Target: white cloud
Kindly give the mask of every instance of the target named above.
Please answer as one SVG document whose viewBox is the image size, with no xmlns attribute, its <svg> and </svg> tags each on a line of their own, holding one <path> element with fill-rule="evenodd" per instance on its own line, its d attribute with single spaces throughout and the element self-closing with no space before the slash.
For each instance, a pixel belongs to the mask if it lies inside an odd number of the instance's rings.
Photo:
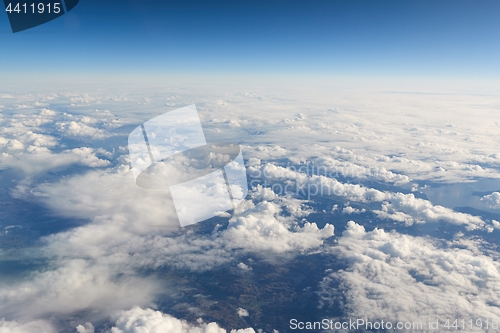
<svg viewBox="0 0 500 333">
<path fill-rule="evenodd" d="M 484 196 L 481 200 L 488 204 L 490 207 L 491 208 L 500 208 L 500 192 L 494 192 L 492 193 Z"/>
<path fill-rule="evenodd" d="M 30 151 L 39 147 L 51 147 L 56 146 L 57 140 L 53 136 L 35 133 L 31 131 L 25 131 L 21 134 L 17 134 L 14 138 L 8 139 L 10 138 L 0 137 L 0 150 L 24 150 L 26 145 Z"/>
<path fill-rule="evenodd" d="M 87 322 L 83 325 L 79 325 L 76 327 L 77 333 L 94 333 L 95 330 L 93 324 L 89 322 Z"/>
<path fill-rule="evenodd" d="M 39 127 L 46 124 L 53 122 L 49 117 L 43 115 L 31 114 L 27 113 L 27 114 L 20 113 L 18 114 L 14 114 L 10 116 L 3 121 L 3 126 L 0 130 L 0 133 L 10 133 L 14 135 L 21 135 L 28 130 L 39 130 Z"/>
<path fill-rule="evenodd" d="M 213 322 L 208 324 L 203 323 L 199 324 L 191 324 L 186 321 L 178 319 L 170 315 L 166 314 L 150 309 L 143 309 L 136 307 L 128 311 L 121 313 L 116 321 L 115 326 L 111 329 L 110 333 L 226 333 L 225 329 L 221 328 L 218 324 Z M 231 330 L 231 333 L 256 333 L 252 328 L 247 328 L 245 329 L 235 329 Z"/>
<path fill-rule="evenodd" d="M 493 227 L 497 229 L 500 229 L 500 222 L 495 220 L 492 220 Z"/>
<path fill-rule="evenodd" d="M 13 139 L 9 140 L 8 141 L 5 146 L 6 146 L 7 150 L 23 150 L 24 148 L 24 146 L 19 140 Z"/>
<path fill-rule="evenodd" d="M 396 321 L 425 321 L 432 319 L 446 320 L 448 318 L 479 318 L 500 321 L 500 298 L 497 292 L 500 288 L 500 265 L 494 257 L 483 254 L 475 242 L 467 241 L 440 242 L 429 238 L 411 236 L 377 229 L 367 232 L 362 226 L 351 221 L 338 241 L 338 245 L 331 248 L 331 253 L 336 256 L 336 260 L 345 260 L 348 268 L 337 271 L 332 271 L 320 282 L 322 305 L 342 306 L 346 317 Z"/>
<path fill-rule="evenodd" d="M 366 212 L 366 210 L 364 209 L 357 209 L 350 206 L 347 206 L 342 209 L 342 213 L 347 214 L 357 214 Z"/>
<path fill-rule="evenodd" d="M 55 123 L 59 131 L 68 136 L 81 137 L 91 137 L 97 139 L 102 139 L 110 137 L 112 134 L 104 130 L 97 128 L 89 126 L 85 123 L 85 119 L 81 122 L 72 121 L 66 122 L 61 122 Z"/>
<path fill-rule="evenodd" d="M 97 157 L 96 152 L 102 155 L 102 149 L 96 149 L 84 147 L 63 150 L 56 153 L 50 150 L 58 145 L 58 139 L 54 136 L 41 129 L 40 126 L 53 122 L 55 112 L 44 108 L 39 114 L 15 114 L 5 120 L 0 129 L 0 169 L 4 169 L 11 168 L 20 169 L 27 174 L 31 174 L 38 173 L 67 166 L 73 164 L 85 165 L 91 167 L 97 167 L 109 165 L 109 161 Z"/>
<path fill-rule="evenodd" d="M 241 262 L 236 266 L 240 269 L 246 271 L 252 270 L 252 268 L 244 263 L 242 262 Z"/>
<path fill-rule="evenodd" d="M 45 116 L 55 116 L 57 113 L 55 111 L 48 109 L 44 108 L 40 111 L 40 115 Z"/>
<path fill-rule="evenodd" d="M 327 224 L 323 229 L 319 229 L 316 224 L 307 222 L 301 227 L 285 218 L 281 217 L 281 209 L 277 204 L 264 201 L 258 204 L 241 215 L 233 217 L 230 221 L 228 228 L 223 234 L 223 238 L 234 248 L 244 248 L 248 250 L 252 249 L 257 252 L 263 252 L 268 251 L 280 253 L 297 250 L 306 250 L 318 247 L 322 244 L 323 240 L 333 235 L 334 229 L 332 225 Z"/>
<path fill-rule="evenodd" d="M 239 308 L 237 312 L 238 316 L 241 317 L 245 317 L 249 316 L 249 312 L 245 309 L 243 308 Z"/>
</svg>

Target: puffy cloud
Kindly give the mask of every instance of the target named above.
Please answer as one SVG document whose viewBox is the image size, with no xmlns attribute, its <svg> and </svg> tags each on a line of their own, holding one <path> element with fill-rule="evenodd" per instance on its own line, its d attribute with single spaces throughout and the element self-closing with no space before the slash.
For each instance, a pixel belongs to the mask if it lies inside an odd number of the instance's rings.
<svg viewBox="0 0 500 333">
<path fill-rule="evenodd" d="M 492 220 L 493 227 L 497 229 L 500 229 L 500 222 L 495 220 Z"/>
<path fill-rule="evenodd" d="M 5 169 L 9 168 L 20 169 L 27 174 L 33 174 L 63 167 L 73 164 L 78 164 L 93 167 L 107 166 L 110 162 L 96 156 L 96 152 L 100 153 L 102 149 L 93 150 L 93 148 L 83 147 L 63 150 L 56 153 L 50 149 L 58 146 L 58 140 L 53 134 L 47 134 L 45 129 L 41 129 L 40 126 L 54 121 L 55 112 L 44 108 L 39 114 L 16 114 L 11 116 L 4 121 L 0 130 L 0 169 Z M 98 134 L 93 137 L 97 138 Z"/>
<path fill-rule="evenodd" d="M 83 325 L 79 325 L 76 327 L 77 333 L 94 333 L 95 330 L 93 324 L 89 322 L 88 322 Z"/>
<path fill-rule="evenodd" d="M 382 203 L 382 209 L 373 211 L 383 218 L 389 218 L 410 225 L 414 223 L 445 221 L 454 224 L 460 224 L 465 225 L 467 229 L 471 230 L 481 228 L 485 226 L 485 222 L 480 217 L 455 211 L 449 208 L 437 205 L 433 205 L 430 201 L 418 198 L 411 194 L 394 193 L 390 195 L 387 201 Z"/>
<path fill-rule="evenodd" d="M 347 206 L 342 209 L 342 213 L 347 214 L 357 214 L 366 212 L 366 210 L 364 209 L 357 209 L 350 206 Z"/>
<path fill-rule="evenodd" d="M 492 193 L 484 196 L 481 200 L 488 204 L 490 207 L 491 208 L 500 208 L 500 192 L 494 192 Z"/>
<path fill-rule="evenodd" d="M 12 152 L 16 154 L 27 152 L 34 153 L 41 152 L 45 152 L 49 151 L 45 148 L 40 147 L 52 147 L 57 144 L 57 140 L 53 136 L 35 133 L 31 131 L 27 131 L 23 133 L 18 135 L 14 138 L 11 139 L 0 136 L 0 151 L 7 152 Z"/>
<path fill-rule="evenodd" d="M 222 328 L 216 323 L 204 324 L 206 323 L 191 324 L 186 321 L 178 319 L 170 315 L 150 309 L 143 309 L 136 307 L 132 309 L 121 313 L 116 321 L 115 326 L 111 329 L 111 333 L 226 333 L 226 330 Z M 233 329 L 230 333 L 256 333 L 251 327 L 244 329 Z"/>
<path fill-rule="evenodd" d="M 14 114 L 6 118 L 2 123 L 3 127 L 0 131 L 2 133 L 9 133 L 15 135 L 22 135 L 25 131 L 30 130 L 34 131 L 36 130 L 40 130 L 40 126 L 48 124 L 54 121 L 49 117 L 45 115 L 37 114 L 26 114 L 20 113 L 18 114 Z"/>
<path fill-rule="evenodd" d="M 320 284 L 322 304 L 336 307 L 340 305 L 346 312 L 345 317 L 392 321 L 421 321 L 425 323 L 430 319 L 444 320 L 458 318 L 479 318 L 500 321 L 500 298 L 497 292 L 500 288 L 500 265 L 493 256 L 485 255 L 474 241 L 460 240 L 445 242 L 422 237 L 415 237 L 394 232 L 387 232 L 377 228 L 372 231 L 365 231 L 363 226 L 350 221 L 342 236 L 338 240 L 338 245 L 331 248 L 331 253 L 348 264 L 345 269 L 330 272 Z"/>
<path fill-rule="evenodd" d="M 116 135 L 112 130 L 123 125 L 124 121 L 116 117 L 108 110 L 102 111 L 97 110 L 91 115 L 74 116 L 68 113 L 59 113 L 48 108 L 42 108 L 40 111 L 14 114 L 0 120 L 2 124 L 0 131 L 0 135 L 10 134 L 15 139 L 22 141 L 20 138 L 28 131 L 32 133 L 34 132 L 39 134 L 46 133 L 49 123 L 51 129 L 57 129 L 51 134 L 80 138 L 104 139 Z M 44 106 L 48 106 L 47 103 L 34 102 L 35 107 Z M 24 107 L 32 108 L 28 105 L 24 105 L 18 104 L 15 108 Z"/>
<path fill-rule="evenodd" d="M 103 139 L 112 136 L 112 134 L 104 130 L 98 128 L 92 127 L 86 124 L 85 121 L 81 122 L 72 121 L 66 122 L 58 122 L 56 125 L 59 131 L 68 136 L 81 137 L 91 137 L 97 139 Z"/>
<path fill-rule="evenodd" d="M 237 312 L 238 316 L 241 317 L 245 317 L 249 316 L 249 312 L 245 309 L 243 308 L 239 308 Z"/>
<path fill-rule="evenodd" d="M 6 144 L 6 148 L 9 150 L 20 150 L 24 149 L 24 146 L 19 140 L 15 139 L 10 139 L 12 140 L 8 140 Z"/>
<path fill-rule="evenodd" d="M 316 224 L 307 222 L 301 227 L 298 224 L 281 217 L 281 208 L 275 203 L 263 201 L 240 216 L 233 217 L 227 229 L 223 234 L 223 238 L 234 248 L 239 248 L 252 249 L 257 252 L 266 251 L 281 253 L 297 250 L 306 250 L 318 247 L 322 244 L 323 240 L 332 236 L 334 231 L 333 226 L 328 224 L 322 229 L 319 229 Z"/>
<path fill-rule="evenodd" d="M 40 111 L 40 115 L 45 116 L 55 116 L 57 113 L 55 111 L 48 109 L 44 108 Z"/>
<path fill-rule="evenodd" d="M 240 269 L 246 271 L 252 270 L 252 268 L 244 263 L 242 262 L 241 262 L 236 266 Z"/>
</svg>

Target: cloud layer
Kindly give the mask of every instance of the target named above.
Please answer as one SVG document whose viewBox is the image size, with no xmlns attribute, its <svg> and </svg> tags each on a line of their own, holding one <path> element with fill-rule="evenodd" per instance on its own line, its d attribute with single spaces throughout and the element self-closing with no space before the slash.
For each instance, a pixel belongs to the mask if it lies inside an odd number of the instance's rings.
<svg viewBox="0 0 500 333">
<path fill-rule="evenodd" d="M 47 319 L 64 317 L 87 311 L 98 319 L 107 318 L 114 332 L 179 332 L 220 333 L 224 331 L 217 323 L 190 323 L 153 309 L 157 297 L 168 297 L 168 290 L 157 275 L 140 273 L 162 269 L 195 273 L 236 266 L 242 274 L 255 274 L 256 264 L 247 265 L 247 257 L 255 257 L 271 264 L 301 255 L 326 252 L 347 262 L 347 269 L 329 272 L 321 284 L 323 305 L 336 304 L 342 299 L 348 316 L 365 315 L 375 319 L 416 319 L 427 316 L 465 316 L 498 319 L 498 267 L 494 251 L 484 255 L 478 240 L 443 241 L 377 229 L 367 232 L 362 226 L 350 222 L 341 238 L 325 251 L 325 241 L 335 234 L 330 223 L 321 228 L 315 222 L 315 198 L 345 202 L 342 213 L 361 219 L 364 214 L 399 223 L 401 228 L 420 223 L 447 223 L 464 227 L 462 236 L 500 228 L 497 221 L 443 207 L 416 195 L 422 186 L 500 178 L 498 149 L 494 138 L 500 124 L 490 116 L 498 111 L 498 97 L 454 92 L 433 95 L 381 93 L 378 85 L 374 91 L 325 90 L 238 88 L 176 85 L 170 88 L 149 86 L 140 92 L 135 85 L 129 92 L 104 90 L 45 92 L 11 92 L 0 94 L 0 170 L 22 170 L 12 184 L 5 185 L 5 199 L 12 197 L 47 207 L 53 215 L 86 221 L 79 226 L 44 237 L 35 249 L 20 249 L 21 259 L 47 261 L 47 265 L 14 282 L 0 281 L 0 328 L 0 332 L 55 332 L 59 329 Z M 125 145 L 127 130 L 157 115 L 196 102 L 208 141 L 241 142 L 250 175 L 258 174 L 252 190 L 242 205 L 210 225 L 209 230 L 180 229 L 168 190 L 144 190 L 134 185 Z M 498 209 L 498 191 L 482 197 L 484 203 Z M 77 333 L 94 333 L 94 327 L 83 319 Z M 277 186 L 270 189 L 259 185 L 264 181 Z M 254 333 L 250 328 L 233 332 Z M 295 192 L 288 195 L 280 186 Z M 1 258 L 12 259 L 0 251 Z M 18 225 L 14 218 L 8 225 Z"/>
</svg>

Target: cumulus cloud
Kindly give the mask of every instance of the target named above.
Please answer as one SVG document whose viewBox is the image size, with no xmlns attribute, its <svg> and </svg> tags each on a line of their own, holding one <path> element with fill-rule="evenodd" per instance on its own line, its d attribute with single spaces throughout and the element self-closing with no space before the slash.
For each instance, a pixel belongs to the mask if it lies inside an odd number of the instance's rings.
<svg viewBox="0 0 500 333">
<path fill-rule="evenodd" d="M 94 333 L 95 330 L 93 324 L 89 322 L 88 322 L 83 325 L 79 325 L 76 327 L 77 333 Z"/>
<path fill-rule="evenodd" d="M 93 112 L 85 115 L 74 115 L 70 113 L 60 112 L 48 107 L 50 103 L 35 101 L 32 108 L 29 104 L 20 104 L 12 105 L 13 108 L 28 108 L 28 109 L 44 107 L 33 112 L 26 112 L 9 115 L 2 120 L 2 127 L 0 130 L 0 135 L 3 133 L 9 133 L 14 136 L 21 135 L 27 130 L 35 132 L 46 132 L 48 127 L 57 131 L 51 134 L 67 136 L 75 138 L 96 139 L 103 139 L 116 135 L 112 130 L 122 126 L 126 121 L 115 116 L 108 110 L 101 110 L 97 109 Z M 47 96 L 43 98 L 48 101 L 59 97 Z"/>
<path fill-rule="evenodd" d="M 170 315 L 147 308 L 143 309 L 136 307 L 132 309 L 121 313 L 116 321 L 115 326 L 111 329 L 110 333 L 226 333 L 227 331 L 214 322 L 206 324 L 205 323 L 191 324 L 186 321 L 178 319 Z M 256 333 L 251 327 L 244 329 L 232 329 L 230 333 Z"/>
<path fill-rule="evenodd" d="M 40 111 L 40 115 L 45 116 L 55 116 L 57 113 L 55 111 L 48 109 L 44 108 Z"/>
<path fill-rule="evenodd" d="M 83 122 L 70 121 L 68 122 L 61 122 L 55 123 L 59 131 L 68 136 L 81 137 L 91 137 L 97 139 L 103 139 L 108 137 L 112 135 L 112 134 L 104 130 L 90 126 Z"/>
<path fill-rule="evenodd" d="M 57 137 L 52 133 L 48 134 L 40 126 L 53 122 L 56 115 L 54 111 L 47 109 L 42 109 L 39 113 L 29 114 L 15 114 L 4 120 L 0 129 L 0 169 L 6 169 L 10 168 L 22 170 L 25 174 L 33 174 L 68 166 L 74 164 L 78 164 L 93 167 L 107 166 L 110 162 L 96 156 L 96 152 L 101 154 L 102 148 L 96 150 L 92 148 L 82 147 L 60 150 L 56 152 L 52 150 L 61 146 Z M 99 138 L 98 134 L 94 133 L 93 138 Z"/>
<path fill-rule="evenodd" d="M 280 253 L 297 250 L 306 250 L 318 247 L 322 244 L 323 240 L 332 236 L 334 231 L 333 226 L 328 224 L 322 229 L 319 229 L 316 224 L 307 222 L 301 227 L 297 222 L 282 217 L 281 212 L 282 210 L 278 204 L 270 202 L 264 201 L 249 209 L 239 216 L 233 217 L 226 231 L 224 231 L 224 239 L 235 248 L 242 247 L 256 251 L 270 251 Z"/>
<path fill-rule="evenodd" d="M 400 321 L 422 321 L 426 322 L 430 319 L 463 318 L 478 318 L 494 320 L 498 323 L 500 319 L 500 298 L 496 292 L 500 287 L 500 265 L 494 257 L 484 254 L 475 242 L 460 240 L 448 242 L 440 242 L 431 238 L 415 237 L 394 232 L 387 232 L 377 228 L 372 231 L 366 231 L 363 226 L 351 221 L 338 241 L 338 245 L 331 248 L 331 254 L 347 263 L 347 268 L 337 271 L 330 271 L 320 284 L 322 302 L 323 306 L 341 306 L 346 312 L 344 316 L 354 318 L 365 318 L 373 320 Z"/>
<path fill-rule="evenodd" d="M 389 218 L 410 225 L 414 223 L 436 222 L 443 221 L 454 224 L 460 224 L 465 225 L 467 229 L 472 230 L 485 227 L 485 223 L 480 217 L 455 211 L 449 208 L 438 205 L 433 205 L 430 201 L 418 198 L 411 194 L 394 193 L 390 195 L 387 201 L 383 202 L 380 210 L 373 211 L 382 218 Z"/>
<path fill-rule="evenodd" d="M 481 199 L 483 201 L 491 207 L 489 208 L 496 208 L 494 209 L 500 208 L 500 192 L 493 192 L 493 193 L 486 195 Z"/>
<path fill-rule="evenodd" d="M 32 151 L 40 147 L 52 147 L 56 146 L 57 142 L 56 138 L 50 135 L 36 133 L 32 131 L 24 131 L 23 133 L 15 136 L 15 138 L 10 138 L 0 137 L 0 150 L 10 150 L 14 149 L 16 150 L 25 148 L 25 146 Z"/>
<path fill-rule="evenodd" d="M 240 269 L 246 271 L 252 270 L 252 268 L 244 263 L 242 262 L 241 262 L 236 266 Z"/>
<path fill-rule="evenodd" d="M 243 308 L 239 308 L 237 312 L 238 316 L 241 317 L 245 317 L 249 316 L 249 312 L 245 309 Z"/>
<path fill-rule="evenodd" d="M 500 222 L 495 220 L 492 220 L 493 227 L 496 229 L 500 229 Z"/>
<path fill-rule="evenodd" d="M 357 209 L 350 206 L 347 206 L 342 209 L 342 213 L 347 214 L 357 214 L 366 212 L 366 210 L 364 209 Z"/>
</svg>

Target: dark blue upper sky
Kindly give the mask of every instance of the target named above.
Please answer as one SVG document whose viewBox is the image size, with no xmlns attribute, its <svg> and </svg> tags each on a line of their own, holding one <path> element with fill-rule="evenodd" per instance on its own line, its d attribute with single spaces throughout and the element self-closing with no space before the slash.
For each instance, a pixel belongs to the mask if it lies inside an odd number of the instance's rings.
<svg viewBox="0 0 500 333">
<path fill-rule="evenodd" d="M 16 34 L 11 34 L 6 13 L 0 16 L 1 61 L 0 73 L 116 73 L 138 74 L 159 73 L 240 73 L 374 76 L 496 78 L 500 76 L 500 1 L 402 1 L 290 1 L 238 1 L 80 0 L 79 5 L 71 12 L 47 24 Z"/>
</svg>

